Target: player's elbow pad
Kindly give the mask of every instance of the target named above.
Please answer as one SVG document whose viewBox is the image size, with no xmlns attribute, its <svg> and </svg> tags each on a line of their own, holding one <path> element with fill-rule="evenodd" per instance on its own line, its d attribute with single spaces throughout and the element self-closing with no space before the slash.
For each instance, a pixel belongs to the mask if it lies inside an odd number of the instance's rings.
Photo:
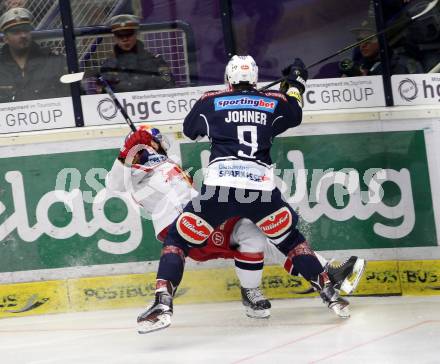
<svg viewBox="0 0 440 364">
<path fill-rule="evenodd" d="M 124 182 L 125 168 L 122 163 L 118 160 L 116 160 L 113 165 L 112 168 L 107 175 L 105 179 L 105 184 L 106 188 L 112 191 L 121 192 L 125 192 L 126 188 Z"/>
</svg>

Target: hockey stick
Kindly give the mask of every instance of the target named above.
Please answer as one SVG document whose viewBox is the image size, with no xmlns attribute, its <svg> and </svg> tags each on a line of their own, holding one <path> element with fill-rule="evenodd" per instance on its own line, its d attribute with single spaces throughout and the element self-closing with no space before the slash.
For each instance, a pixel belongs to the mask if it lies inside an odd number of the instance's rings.
<svg viewBox="0 0 440 364">
<path fill-rule="evenodd" d="M 398 22 L 393 24 L 386 28 L 357 42 L 345 47 L 338 51 L 305 67 L 309 69 L 318 65 L 338 55 L 354 48 L 371 39 L 388 32 L 398 26 L 405 27 L 409 25 L 418 18 L 421 17 L 433 9 L 437 5 L 439 0 L 432 0 L 421 12 L 413 16 L 406 19 L 402 22 Z M 258 89 L 258 91 L 263 91 L 285 80 L 285 76 L 278 79 Z"/>
<path fill-rule="evenodd" d="M 102 77 L 104 76 L 99 76 L 98 79 L 102 84 L 103 85 L 105 90 L 112 100 L 121 113 L 132 131 L 136 133 L 137 129 L 133 122 L 127 113 L 125 109 L 124 109 L 115 95 L 109 83 Z"/>
<path fill-rule="evenodd" d="M 60 82 L 63 83 L 68 84 L 80 81 L 82 80 L 84 76 L 84 72 L 77 72 L 79 73 L 74 73 L 62 75 L 60 78 Z"/>
<path fill-rule="evenodd" d="M 433 67 L 433 68 L 428 71 L 428 73 L 438 73 L 440 70 L 440 61 L 438 64 Z"/>
<path fill-rule="evenodd" d="M 110 97 L 122 115 L 132 131 L 135 132 L 137 129 L 133 122 L 115 95 L 113 90 L 107 80 L 102 76 L 98 76 L 98 80 L 100 81 L 104 88 L 106 92 Z M 76 73 L 66 74 L 60 77 L 60 82 L 68 84 L 71 83 L 78 82 L 82 80 L 84 76 L 84 72 L 80 72 Z"/>
</svg>

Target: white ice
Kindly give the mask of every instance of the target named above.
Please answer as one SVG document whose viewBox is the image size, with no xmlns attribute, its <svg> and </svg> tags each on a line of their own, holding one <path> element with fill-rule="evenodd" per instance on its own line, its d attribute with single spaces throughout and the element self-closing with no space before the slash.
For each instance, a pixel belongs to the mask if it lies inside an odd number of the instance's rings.
<svg viewBox="0 0 440 364">
<path fill-rule="evenodd" d="M 347 363 L 397 363 L 401 364 L 440 363 L 440 296 L 428 297 L 362 297 L 350 298 L 352 317 L 346 320 L 337 318 L 316 298 L 280 300 L 272 300 L 272 315 L 270 319 L 252 319 L 245 317 L 241 302 L 234 302 L 192 305 L 176 305 L 171 327 L 159 332 L 142 335 L 137 334 L 135 320 L 141 309 L 130 309 L 75 313 L 4 319 L 0 320 L 0 363 L 5 364 L 95 364 L 138 364 L 186 363 L 221 364 L 336 363 L 340 364 Z"/>
</svg>

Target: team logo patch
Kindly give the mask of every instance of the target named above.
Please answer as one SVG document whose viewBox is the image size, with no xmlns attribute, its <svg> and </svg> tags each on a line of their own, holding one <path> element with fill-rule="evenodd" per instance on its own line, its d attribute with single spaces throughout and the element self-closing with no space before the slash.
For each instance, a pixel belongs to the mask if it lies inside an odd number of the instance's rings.
<svg viewBox="0 0 440 364">
<path fill-rule="evenodd" d="M 186 241 L 192 244 L 199 245 L 205 242 L 206 239 L 210 236 L 213 231 L 213 229 L 206 221 L 195 215 L 186 211 L 185 213 L 181 214 L 177 221 L 177 225 L 176 226 L 179 233 Z"/>
<path fill-rule="evenodd" d="M 218 97 L 214 99 L 215 111 L 231 109 L 233 110 L 242 109 L 250 109 L 259 110 L 267 112 L 273 113 L 277 105 L 278 101 L 267 97 L 255 96 L 227 96 L 223 97 Z"/>
<path fill-rule="evenodd" d="M 291 213 L 287 207 L 283 207 L 269 216 L 264 218 L 257 223 L 257 226 L 270 238 L 274 238 L 278 237 L 288 230 L 292 223 L 292 217 Z"/>
<path fill-rule="evenodd" d="M 218 246 L 222 246 L 224 242 L 225 239 L 223 233 L 222 233 L 219 231 L 214 231 L 212 235 L 211 234 L 211 239 L 214 245 Z"/>
</svg>

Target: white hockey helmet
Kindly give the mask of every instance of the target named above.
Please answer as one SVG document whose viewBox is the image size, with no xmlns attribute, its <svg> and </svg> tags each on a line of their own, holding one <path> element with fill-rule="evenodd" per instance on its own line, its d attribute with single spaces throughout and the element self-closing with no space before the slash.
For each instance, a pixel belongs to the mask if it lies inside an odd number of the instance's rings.
<svg viewBox="0 0 440 364">
<path fill-rule="evenodd" d="M 234 55 L 230 60 L 227 65 L 225 71 L 225 83 L 232 85 L 238 84 L 241 82 L 246 82 L 252 85 L 256 85 L 258 80 L 258 68 L 252 56 L 242 56 Z"/>
</svg>

